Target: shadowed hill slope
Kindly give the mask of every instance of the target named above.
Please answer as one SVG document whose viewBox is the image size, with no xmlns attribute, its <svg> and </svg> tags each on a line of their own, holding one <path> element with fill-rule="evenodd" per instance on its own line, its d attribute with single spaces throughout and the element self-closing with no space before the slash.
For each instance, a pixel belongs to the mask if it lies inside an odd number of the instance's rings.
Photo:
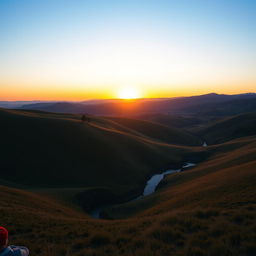
<svg viewBox="0 0 256 256">
<path fill-rule="evenodd" d="M 40 216 L 46 215 L 50 217 L 54 217 L 57 215 L 61 216 L 64 218 L 84 218 L 87 216 L 81 212 L 72 209 L 68 207 L 63 206 L 63 205 L 56 201 L 25 190 L 17 189 L 4 186 L 0 186 L 1 210 L 1 214 L 4 210 L 9 211 L 16 209 L 17 213 L 23 211 L 28 212 L 32 215 L 42 215 Z"/>
<path fill-rule="evenodd" d="M 214 118 L 210 117 L 204 118 L 206 117 L 201 117 L 197 115 L 196 116 L 188 115 L 189 116 L 183 115 L 185 116 L 180 115 L 160 114 L 151 114 L 146 115 L 140 115 L 136 117 L 136 118 L 149 121 L 160 124 L 170 127 L 173 127 L 185 129 L 189 131 L 206 124 Z"/>
<path fill-rule="evenodd" d="M 255 195 L 256 177 L 256 136 L 243 138 L 223 144 L 212 146 L 207 148 L 211 156 L 207 161 L 200 163 L 192 169 L 182 172 L 169 175 L 161 182 L 159 187 L 158 192 L 141 200 L 135 201 L 110 208 L 106 210 L 108 215 L 115 218 L 122 218 L 135 215 L 140 212 L 143 216 L 152 216 L 162 214 L 179 210 L 186 211 L 199 207 L 206 208 L 211 207 L 219 210 L 230 209 L 234 207 L 256 205 Z"/>
<path fill-rule="evenodd" d="M 163 142 L 168 143 L 179 145 L 180 144 L 193 146 L 197 146 L 202 145 L 203 142 L 198 138 L 181 129 L 176 128 L 172 127 L 168 127 L 160 124 L 142 120 L 135 119 L 121 118 L 111 118 L 113 121 L 125 127 L 133 130 L 139 132 L 142 136 L 146 136 L 150 138 L 156 139 Z"/>
<path fill-rule="evenodd" d="M 1 133 L 1 179 L 33 187 L 96 187 L 105 189 L 120 195 L 125 194 L 129 191 L 135 193 L 152 173 L 172 163 L 180 163 L 185 154 L 194 149 L 181 146 L 170 145 L 145 135 L 152 129 L 157 133 L 157 125 L 149 123 L 144 123 L 145 136 L 142 130 L 131 129 L 137 121 L 130 120 L 120 126 L 120 123 L 104 118 L 93 118 L 90 123 L 82 123 L 79 115 L 71 115 L 28 111 L 2 110 L 0 111 Z M 196 138 L 180 130 L 180 140 L 175 138 L 175 142 L 182 144 L 191 140 L 198 142 Z M 158 134 L 162 134 L 163 128 L 170 136 L 173 130 L 159 126 Z M 177 130 L 174 137 L 177 137 Z M 134 124 L 129 127 L 129 123 Z"/>
<path fill-rule="evenodd" d="M 226 118 L 210 125 L 210 126 L 204 128 L 198 131 L 198 135 L 199 134 L 206 139 L 206 141 L 210 144 L 222 143 L 236 138 L 247 136 L 255 135 L 256 133 L 256 113 L 254 112 L 252 113 L 248 113 L 239 115 L 232 117 Z"/>
<path fill-rule="evenodd" d="M 157 193 L 133 205 L 141 213 L 125 220 L 96 220 L 80 215 L 81 213 L 66 209 L 65 207 L 51 200 L 30 193 L 4 187 L 0 187 L 1 212 L 0 210 L 1 224 L 9 228 L 12 242 L 29 246 L 31 252 L 41 256 L 46 255 L 56 256 L 61 255 L 70 255 L 131 256 L 151 255 L 160 256 L 164 255 L 185 256 L 192 256 L 196 255 L 207 256 L 227 255 L 240 256 L 250 256 L 256 254 L 255 237 L 256 206 L 255 195 L 255 166 L 256 140 L 255 136 L 243 138 L 207 148 L 212 156 L 206 161 L 199 164 L 194 169 L 167 176 Z"/>
<path fill-rule="evenodd" d="M 0 110 L 2 148 L 0 160 L 1 180 L 10 185 L 16 182 L 34 187 L 58 187 L 63 192 L 62 187 L 72 186 L 71 190 L 88 189 L 99 186 L 101 190 L 123 193 L 136 189 L 158 168 L 169 163 L 178 163 L 192 154 L 204 152 L 209 157 L 195 167 L 179 173 L 168 175 L 161 183 L 156 193 L 143 199 L 113 207 L 106 211 L 110 216 L 127 219 L 113 220 L 96 220 L 81 212 L 69 208 L 54 200 L 26 191 L 0 186 L 0 214 L 1 224 L 9 229 L 11 243 L 28 246 L 33 254 L 44 256 L 74 255 L 125 256 L 154 256 L 172 255 L 177 256 L 217 256 L 221 255 L 244 256 L 256 255 L 255 239 L 256 221 L 256 135 L 249 133 L 254 126 L 254 113 L 234 117 L 215 123 L 217 134 L 211 134 L 208 129 L 209 139 L 218 136 L 227 142 L 206 147 L 189 147 L 164 143 L 164 138 L 155 133 L 156 125 L 149 122 L 138 123 L 134 120 L 92 117 L 91 123 L 81 123 L 80 116 L 29 111 Z M 159 126 L 159 133 L 164 133 L 166 127 Z M 242 124 L 249 126 L 249 131 L 243 128 Z M 227 133 L 224 127 L 231 130 Z M 150 135 L 149 128 L 154 132 Z M 145 126 L 148 133 L 144 133 Z M 237 129 L 232 133 L 232 128 Z"/>
</svg>

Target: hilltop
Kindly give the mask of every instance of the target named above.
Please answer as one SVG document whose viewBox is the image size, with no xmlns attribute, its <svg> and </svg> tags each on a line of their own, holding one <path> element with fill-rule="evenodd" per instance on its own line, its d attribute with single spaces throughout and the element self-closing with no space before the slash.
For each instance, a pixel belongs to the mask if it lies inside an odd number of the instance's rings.
<svg viewBox="0 0 256 256">
<path fill-rule="evenodd" d="M 219 120 L 210 124 L 203 128 L 199 129 L 198 129 L 197 133 L 204 137 L 207 142 L 212 144 L 221 143 L 234 139 L 247 136 L 256 135 L 256 112 L 251 112 L 253 113 L 247 113 L 234 116 L 222 119 Z"/>
<path fill-rule="evenodd" d="M 244 255 L 254 255 L 256 251 L 255 242 L 255 225 L 256 215 L 255 188 L 256 183 L 255 176 L 255 155 L 256 137 L 245 137 L 238 140 L 209 147 L 212 157 L 189 171 L 170 175 L 165 179 L 157 193 L 133 205 L 132 217 L 122 220 L 95 220 L 77 211 L 68 209 L 59 203 L 41 196 L 15 189 L 1 187 L 1 218 L 2 224 L 10 229 L 12 236 L 12 242 L 24 244 L 39 255 L 66 255 L 70 253 L 74 255 L 99 255 L 104 256 L 117 255 L 162 255 L 166 253 L 174 255 L 216 255 L 229 254 L 237 256 Z M 123 209 L 129 210 L 128 206 L 122 206 Z M 120 214 L 120 208 L 115 214 Z"/>
<path fill-rule="evenodd" d="M 147 179 L 152 173 L 169 165 L 180 164 L 185 155 L 194 150 L 189 145 L 201 145 L 202 141 L 195 136 L 183 131 L 144 121 L 123 119 L 114 119 L 90 116 L 91 122 L 82 122 L 79 115 L 46 113 L 38 111 L 7 110 L 1 109 L 0 113 L 1 129 L 1 154 L 2 158 L 1 165 L 1 179 L 22 186 L 33 188 L 78 188 L 82 191 L 93 192 L 104 201 L 110 198 L 117 200 L 134 196 L 139 193 Z"/>
<path fill-rule="evenodd" d="M 38 111 L 0 109 L 1 129 L 1 184 L 6 184 L 0 188 L 1 224 L 10 229 L 12 243 L 24 244 L 38 255 L 63 255 L 138 256 L 144 255 L 207 256 L 227 255 L 242 256 L 251 256 L 256 254 L 255 239 L 256 203 L 255 199 L 256 173 L 256 131 L 255 113 L 247 113 L 215 120 L 200 118 L 191 123 L 191 117 L 182 119 L 180 125 L 184 122 L 187 130 L 170 127 L 171 123 L 161 124 L 156 120 L 147 121 L 128 118 L 104 117 L 90 116 L 91 122 L 81 122 L 81 115 L 50 113 Z M 139 194 L 150 176 L 168 168 L 180 167 L 181 163 L 188 160 L 198 161 L 195 167 L 165 177 L 158 187 L 156 193 L 142 199 L 126 203 L 121 203 Z M 79 204 L 87 210 L 106 202 L 113 205 L 104 207 L 104 216 L 113 220 L 93 219 L 80 208 Z M 202 147 L 200 138 L 206 139 L 210 146 Z M 190 126 L 194 126 L 193 131 L 196 135 L 188 132 Z"/>
</svg>

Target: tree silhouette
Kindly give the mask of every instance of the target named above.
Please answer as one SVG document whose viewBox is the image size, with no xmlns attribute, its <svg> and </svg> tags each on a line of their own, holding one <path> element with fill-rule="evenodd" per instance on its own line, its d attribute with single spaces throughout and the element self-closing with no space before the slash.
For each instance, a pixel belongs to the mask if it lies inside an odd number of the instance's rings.
<svg viewBox="0 0 256 256">
<path fill-rule="evenodd" d="M 86 117 L 85 115 L 82 115 L 81 120 L 83 122 L 85 122 L 87 118 Z"/>
<path fill-rule="evenodd" d="M 91 120 L 91 118 L 83 114 L 81 118 L 82 123 L 83 122 L 87 121 L 89 123 Z"/>
</svg>

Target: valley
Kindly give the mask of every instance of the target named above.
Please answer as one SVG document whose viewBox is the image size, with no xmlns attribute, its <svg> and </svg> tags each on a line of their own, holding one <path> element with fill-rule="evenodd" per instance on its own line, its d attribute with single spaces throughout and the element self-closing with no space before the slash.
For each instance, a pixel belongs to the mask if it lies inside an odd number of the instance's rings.
<svg viewBox="0 0 256 256">
<path fill-rule="evenodd" d="M 27 244 L 37 255 L 103 255 L 164 255 L 168 252 L 174 255 L 220 255 L 224 252 L 231 255 L 253 255 L 256 250 L 254 241 L 255 235 L 256 205 L 255 197 L 256 173 L 256 133 L 255 112 L 221 117 L 198 117 L 191 123 L 193 116 L 180 115 L 172 116 L 168 120 L 161 115 L 154 114 L 154 118 L 123 117 L 89 115 L 91 121 L 82 121 L 80 114 L 45 112 L 37 110 L 0 109 L 1 133 L 1 142 L 0 213 L 2 225 L 9 228 L 14 242 Z M 177 120 L 173 126 L 171 120 Z"/>
</svg>

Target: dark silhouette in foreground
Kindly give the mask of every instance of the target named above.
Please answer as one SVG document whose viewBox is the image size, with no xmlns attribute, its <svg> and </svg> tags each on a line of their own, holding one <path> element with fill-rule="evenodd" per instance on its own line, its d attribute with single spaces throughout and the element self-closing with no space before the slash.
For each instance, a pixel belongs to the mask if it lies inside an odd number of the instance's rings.
<svg viewBox="0 0 256 256">
<path fill-rule="evenodd" d="M 0 227 L 0 256 L 27 256 L 29 255 L 29 251 L 28 248 L 21 246 L 16 246 L 12 245 L 8 246 L 8 230 L 3 227 Z"/>
</svg>

